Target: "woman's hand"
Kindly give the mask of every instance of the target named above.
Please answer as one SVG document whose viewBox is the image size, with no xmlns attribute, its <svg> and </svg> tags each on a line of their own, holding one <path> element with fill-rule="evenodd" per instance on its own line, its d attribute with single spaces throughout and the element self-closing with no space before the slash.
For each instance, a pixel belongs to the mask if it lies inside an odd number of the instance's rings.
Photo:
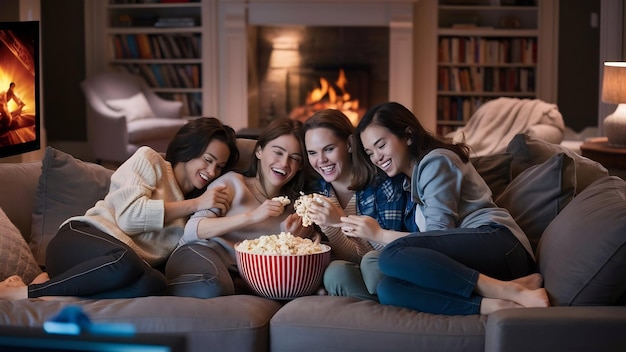
<svg viewBox="0 0 626 352">
<path fill-rule="evenodd" d="M 252 221 L 256 223 L 262 221 L 271 217 L 275 217 L 281 215 L 284 211 L 285 208 L 279 200 L 266 199 L 260 206 L 254 210 L 250 212 L 250 216 Z"/>
<path fill-rule="evenodd" d="M 315 201 L 311 203 L 308 210 L 308 214 L 313 222 L 320 226 L 338 226 L 341 222 L 340 218 L 345 215 L 344 211 L 334 203 L 328 198 L 322 195 L 317 196 Z"/>
<path fill-rule="evenodd" d="M 198 203 L 197 210 L 208 209 L 219 210 L 219 215 L 224 215 L 230 208 L 232 201 L 232 195 L 228 188 L 224 185 L 218 185 L 208 189 L 201 195 L 197 199 Z"/>
<path fill-rule="evenodd" d="M 311 236 L 314 231 L 314 227 L 312 226 L 304 227 L 302 224 L 302 217 L 295 213 L 288 216 L 284 221 L 284 227 L 286 232 L 289 232 L 293 235 L 298 237 L 307 238 Z"/>
<path fill-rule="evenodd" d="M 350 215 L 341 217 L 341 222 L 340 226 L 343 232 L 346 236 L 362 238 L 366 240 L 382 243 L 384 243 L 383 238 L 383 231 L 378 222 L 373 217 L 362 215 Z"/>
</svg>

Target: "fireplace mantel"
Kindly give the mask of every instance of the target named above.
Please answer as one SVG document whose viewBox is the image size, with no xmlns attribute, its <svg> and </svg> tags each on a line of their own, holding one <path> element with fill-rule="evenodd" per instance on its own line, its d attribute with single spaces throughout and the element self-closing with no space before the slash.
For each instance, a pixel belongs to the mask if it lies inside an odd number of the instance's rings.
<svg viewBox="0 0 626 352">
<path fill-rule="evenodd" d="M 219 98 L 215 105 L 219 107 L 218 115 L 236 130 L 250 126 L 248 117 L 247 44 L 247 27 L 261 25 L 278 26 L 282 25 L 325 26 L 388 26 L 390 30 L 389 51 L 389 100 L 397 101 L 407 106 L 413 106 L 413 7 L 416 0 L 254 0 L 244 1 L 220 0 L 218 5 L 219 17 L 217 32 L 218 42 L 216 47 L 219 53 L 217 73 L 219 77 L 219 90 L 215 96 Z"/>
</svg>

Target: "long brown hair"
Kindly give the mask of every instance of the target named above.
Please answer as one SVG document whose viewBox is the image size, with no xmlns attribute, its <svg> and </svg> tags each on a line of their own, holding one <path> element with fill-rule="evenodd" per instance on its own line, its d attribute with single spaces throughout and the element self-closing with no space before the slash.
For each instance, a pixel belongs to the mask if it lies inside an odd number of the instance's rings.
<svg viewBox="0 0 626 352">
<path fill-rule="evenodd" d="M 235 132 L 230 126 L 222 124 L 220 120 L 214 117 L 200 117 L 191 120 L 179 129 L 168 145 L 165 158 L 174 167 L 181 162 L 186 162 L 195 158 L 201 157 L 210 143 L 214 140 L 221 141 L 227 145 L 230 153 L 223 171 L 224 173 L 233 167 L 239 159 L 239 151 L 237 147 Z M 194 190 L 185 196 L 188 198 L 198 197 L 207 188 L 200 190 Z"/>
<path fill-rule="evenodd" d="M 368 126 L 373 125 L 384 127 L 400 139 L 411 138 L 411 144 L 408 146 L 411 157 L 415 162 L 419 162 L 426 154 L 435 149 L 442 148 L 450 150 L 457 154 L 463 162 L 469 162 L 469 147 L 462 143 L 455 144 L 443 140 L 436 137 L 425 129 L 414 114 L 404 106 L 396 102 L 385 102 L 374 107 L 368 110 L 362 118 L 356 128 L 354 142 L 356 151 L 355 158 L 360 170 L 355 169 L 355 176 L 354 185 L 360 187 L 372 183 L 378 169 L 371 161 L 369 157 L 365 152 L 361 139 L 361 134 Z"/>
<path fill-rule="evenodd" d="M 299 143 L 303 158 L 305 157 L 304 153 L 305 149 L 301 131 L 302 125 L 301 121 L 284 117 L 274 119 L 263 129 L 258 138 L 254 150 L 255 151 L 259 148 L 263 149 L 269 142 L 278 138 L 284 135 L 293 135 Z M 291 199 L 295 199 L 300 196 L 299 192 L 303 190 L 306 180 L 307 168 L 301 167 L 290 181 L 281 188 L 281 194 L 288 196 Z M 248 177 L 256 177 L 258 173 L 260 161 L 254 151 L 251 156 L 251 161 L 249 167 L 243 174 Z M 303 160 L 302 163 L 306 162 Z"/>
</svg>

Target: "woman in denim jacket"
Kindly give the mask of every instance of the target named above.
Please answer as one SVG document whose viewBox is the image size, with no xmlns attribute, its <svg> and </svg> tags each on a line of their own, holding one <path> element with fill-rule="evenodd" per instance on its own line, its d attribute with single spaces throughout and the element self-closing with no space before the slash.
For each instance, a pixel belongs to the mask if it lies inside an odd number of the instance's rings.
<svg viewBox="0 0 626 352">
<path fill-rule="evenodd" d="M 371 108 L 357 126 L 355 144 L 359 161 L 370 169 L 369 173 L 357 174 L 356 186 L 368 184 L 378 168 L 391 177 L 402 174 L 410 178 L 412 200 L 416 203 L 415 221 L 421 232 L 409 234 L 378 228 L 367 236 L 389 244 L 380 253 L 379 266 L 384 276 L 376 289 L 381 303 L 410 308 L 428 313 L 454 315 L 487 314 L 504 308 L 527 307 L 544 307 L 549 305 L 547 293 L 542 287 L 542 276 L 534 271 L 535 264 L 529 241 L 507 210 L 496 206 L 487 185 L 469 161 L 469 148 L 463 144 L 452 144 L 434 137 L 423 128 L 416 117 L 406 107 L 390 101 Z M 350 235 L 360 236 L 364 223 L 359 218 L 343 217 L 343 229 Z"/>
</svg>

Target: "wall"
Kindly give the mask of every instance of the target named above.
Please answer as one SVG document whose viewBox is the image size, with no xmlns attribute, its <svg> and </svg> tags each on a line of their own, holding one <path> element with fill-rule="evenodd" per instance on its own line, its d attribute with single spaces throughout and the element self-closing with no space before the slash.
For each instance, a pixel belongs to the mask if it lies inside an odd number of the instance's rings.
<svg viewBox="0 0 626 352">
<path fill-rule="evenodd" d="M 600 29 L 599 24 L 592 28 L 591 21 L 591 14 L 596 13 L 599 17 L 600 11 L 600 0 L 576 0 L 574 1 L 561 1 L 559 12 L 559 35 L 558 82 L 558 90 L 557 105 L 564 118 L 566 125 L 579 132 L 586 127 L 597 125 L 599 78 L 599 73 L 597 69 L 599 62 Z"/>
<path fill-rule="evenodd" d="M 72 143 L 83 144 L 86 138 L 85 121 L 85 103 L 78 84 L 84 77 L 85 66 L 84 61 L 83 0 L 56 0 L 54 1 L 42 1 L 42 29 L 43 51 L 42 55 L 44 67 L 43 97 L 49 143 L 54 146 L 68 141 Z M 590 106 L 597 109 L 598 82 L 582 84 L 575 78 L 578 72 L 576 68 L 564 63 L 565 67 L 558 69 L 561 78 L 569 72 L 569 79 L 559 79 L 559 104 L 564 113 L 567 122 L 579 129 L 585 126 L 597 126 L 597 111 L 579 113 L 579 111 L 587 111 Z M 561 12 L 564 12 L 564 23 L 560 25 L 560 42 L 564 42 L 562 50 L 573 50 L 568 53 L 559 54 L 560 66 L 565 57 L 577 58 L 583 51 L 593 55 L 595 49 L 576 50 L 568 49 L 578 38 L 572 34 L 579 27 L 589 28 L 589 17 L 585 16 L 580 22 L 568 21 L 569 11 L 579 11 L 597 3 L 599 0 L 561 0 L 560 4 Z M 18 11 L 19 0 L 0 0 L 0 19 Z M 582 93 L 587 89 L 593 90 L 593 94 Z M 597 70 L 584 68 L 592 73 Z M 76 153 L 72 149 L 68 152 Z"/>
<path fill-rule="evenodd" d="M 49 142 L 60 141 L 85 141 L 86 134 L 85 101 L 79 86 L 85 75 L 84 22 L 84 13 L 83 0 L 57 0 L 53 1 L 41 1 L 42 55 L 42 68 L 44 75 L 42 95 L 44 102 L 44 113 L 46 117 L 46 129 Z"/>
</svg>

